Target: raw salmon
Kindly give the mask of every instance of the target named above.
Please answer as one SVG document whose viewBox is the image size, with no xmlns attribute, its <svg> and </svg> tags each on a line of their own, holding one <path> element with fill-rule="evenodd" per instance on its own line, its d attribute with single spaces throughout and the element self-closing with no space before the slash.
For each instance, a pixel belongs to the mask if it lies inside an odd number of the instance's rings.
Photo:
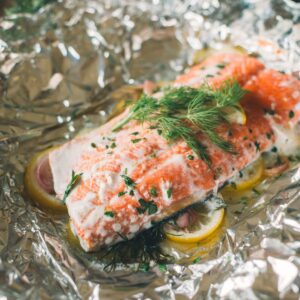
<svg viewBox="0 0 300 300">
<path fill-rule="evenodd" d="M 272 129 L 274 115 L 265 114 L 265 107 L 274 106 L 285 111 L 295 109 L 299 102 L 295 95 L 299 82 L 286 74 L 282 78 L 274 71 L 264 69 L 263 64 L 254 58 L 243 55 L 231 54 L 216 54 L 175 80 L 174 86 L 188 85 L 198 88 L 205 80 L 218 87 L 225 79 L 234 78 L 253 92 L 254 102 L 249 95 L 242 103 L 247 116 L 246 125 L 232 124 L 230 131 L 226 125 L 217 128 L 218 133 L 235 147 L 235 154 L 225 152 L 211 143 L 207 138 L 199 133 L 198 138 L 207 148 L 212 161 L 211 167 L 197 157 L 183 140 L 170 145 L 155 129 L 151 129 L 148 123 L 141 124 L 132 120 L 117 132 L 111 131 L 114 125 L 127 115 L 127 111 L 100 128 L 94 130 L 86 135 L 80 136 L 52 151 L 49 156 L 49 160 L 56 194 L 61 200 L 71 177 L 72 169 L 77 173 L 82 173 L 81 180 L 71 192 L 66 202 L 73 232 L 77 236 L 84 250 L 93 251 L 105 245 L 110 245 L 118 242 L 125 238 L 130 239 L 139 232 L 152 226 L 153 222 L 159 221 L 196 202 L 204 199 L 237 173 L 260 156 L 262 152 L 269 150 L 275 143 L 277 138 Z M 293 102 L 283 100 L 273 90 L 285 93 L 286 97 L 293 98 Z M 277 89 L 280 85 L 284 86 L 285 90 Z M 272 79 L 268 81 L 268 73 Z"/>
</svg>

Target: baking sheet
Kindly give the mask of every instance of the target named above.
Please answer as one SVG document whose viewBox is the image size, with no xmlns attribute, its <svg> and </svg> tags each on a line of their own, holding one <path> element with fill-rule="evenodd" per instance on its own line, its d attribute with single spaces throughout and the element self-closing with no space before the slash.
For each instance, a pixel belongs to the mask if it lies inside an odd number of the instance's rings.
<svg viewBox="0 0 300 300">
<path fill-rule="evenodd" d="M 268 182 L 266 190 L 248 203 L 232 203 L 228 205 L 226 222 L 219 238 L 208 252 L 202 253 L 194 264 L 186 261 L 196 253 L 184 253 L 168 247 L 169 253 L 178 258 L 175 263 L 163 266 L 152 263 L 148 272 L 141 272 L 136 264 L 120 266 L 114 271 L 106 272 L 103 262 L 80 255 L 66 242 L 65 231 L 66 218 L 51 215 L 33 205 L 24 192 L 23 176 L 25 166 L 33 153 L 68 140 L 79 132 L 103 124 L 110 116 L 118 100 L 112 92 L 125 84 L 140 84 L 146 79 L 161 81 L 172 80 L 208 48 L 221 49 L 230 45 L 241 46 L 253 54 L 260 54 L 262 60 L 270 67 L 300 76 L 300 6 L 292 1 L 174 1 L 74 1 L 56 2 L 43 7 L 35 15 L 23 14 L 6 16 L 0 20 L 0 217 L 0 299 L 279 299 L 299 299 L 300 206 L 299 201 L 300 170 L 298 166 L 274 181 Z"/>
</svg>

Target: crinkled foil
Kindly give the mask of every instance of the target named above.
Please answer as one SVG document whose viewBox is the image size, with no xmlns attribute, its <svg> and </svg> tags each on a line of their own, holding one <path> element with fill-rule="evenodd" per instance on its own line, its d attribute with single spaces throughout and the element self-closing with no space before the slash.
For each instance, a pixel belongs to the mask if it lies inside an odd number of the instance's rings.
<svg viewBox="0 0 300 300">
<path fill-rule="evenodd" d="M 23 176 L 25 167 L 33 153 L 63 142 L 82 130 L 98 126 L 109 118 L 117 102 L 112 92 L 125 84 L 140 84 L 146 79 L 161 81 L 171 80 L 207 48 L 220 49 L 229 45 L 241 46 L 250 52 L 259 54 L 268 66 L 300 76 L 300 4 L 290 0 L 266 1 L 257 0 L 241 1 L 196 0 L 181 1 L 177 0 L 127 1 L 110 0 L 96 1 L 62 1 L 46 6 L 33 15 L 26 14 L 12 15 L 0 19 L 0 264 L 0 299 L 280 299 L 299 299 L 300 279 L 299 273 L 300 263 L 300 169 L 297 165 L 290 171 L 269 183 L 267 188 L 250 203 L 228 203 L 226 222 L 221 235 L 213 248 L 194 263 L 184 262 L 192 254 L 170 250 L 177 260 L 163 268 L 153 265 L 148 272 L 137 271 L 133 266 L 121 267 L 114 271 L 106 272 L 101 264 L 94 260 L 87 261 L 71 251 L 65 240 L 65 218 L 52 216 L 32 204 L 24 192 Z"/>
</svg>

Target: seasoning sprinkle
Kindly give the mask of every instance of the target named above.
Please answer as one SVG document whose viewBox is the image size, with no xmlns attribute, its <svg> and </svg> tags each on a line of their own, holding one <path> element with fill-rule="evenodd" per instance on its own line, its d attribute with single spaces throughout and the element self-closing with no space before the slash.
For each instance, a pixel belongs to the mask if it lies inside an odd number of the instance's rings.
<svg viewBox="0 0 300 300">
<path fill-rule="evenodd" d="M 110 217 L 114 217 L 114 212 L 110 211 L 106 211 L 105 210 L 104 215 Z"/>
</svg>

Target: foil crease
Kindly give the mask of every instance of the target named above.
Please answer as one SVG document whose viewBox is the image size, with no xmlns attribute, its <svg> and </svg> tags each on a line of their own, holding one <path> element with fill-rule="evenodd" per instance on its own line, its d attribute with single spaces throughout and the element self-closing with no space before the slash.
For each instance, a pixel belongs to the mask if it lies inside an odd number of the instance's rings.
<svg viewBox="0 0 300 300">
<path fill-rule="evenodd" d="M 300 262 L 300 170 L 297 166 L 269 184 L 268 189 L 252 203 L 244 205 L 242 212 L 236 215 L 237 205 L 228 205 L 226 226 L 220 240 L 211 251 L 198 262 L 169 264 L 163 270 L 154 264 L 148 272 L 140 272 L 133 266 L 121 267 L 111 272 L 105 272 L 101 264 L 78 257 L 65 245 L 65 220 L 61 217 L 53 217 L 32 204 L 24 192 L 23 176 L 25 167 L 33 153 L 62 142 L 73 137 L 79 131 L 103 124 L 111 115 L 116 102 L 112 92 L 125 84 L 140 84 L 146 79 L 161 81 L 171 80 L 188 65 L 193 63 L 195 55 L 208 48 L 221 49 L 229 44 L 243 47 L 251 53 L 259 53 L 268 66 L 291 73 L 300 78 L 300 5 L 290 0 L 267 1 L 251 0 L 247 1 L 187 0 L 120 1 L 116 0 L 90 1 L 73 0 L 60 2 L 43 7 L 36 15 L 24 14 L 12 15 L 0 19 L 0 192 L 0 299 L 299 299 L 300 278 L 299 274 Z M 172 254 L 179 257 L 175 249 Z"/>
</svg>

